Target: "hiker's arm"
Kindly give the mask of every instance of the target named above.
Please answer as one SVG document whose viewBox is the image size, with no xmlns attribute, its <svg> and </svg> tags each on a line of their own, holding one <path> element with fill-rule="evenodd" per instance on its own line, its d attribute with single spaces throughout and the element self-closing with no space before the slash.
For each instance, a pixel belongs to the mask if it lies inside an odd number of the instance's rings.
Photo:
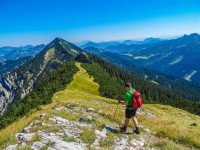
<svg viewBox="0 0 200 150">
<path fill-rule="evenodd" d="M 120 103 L 123 105 L 127 105 L 129 103 L 125 101 L 124 101 Z"/>
<path fill-rule="evenodd" d="M 123 105 L 127 105 L 128 103 L 129 102 L 119 100 L 118 103 Z"/>
</svg>

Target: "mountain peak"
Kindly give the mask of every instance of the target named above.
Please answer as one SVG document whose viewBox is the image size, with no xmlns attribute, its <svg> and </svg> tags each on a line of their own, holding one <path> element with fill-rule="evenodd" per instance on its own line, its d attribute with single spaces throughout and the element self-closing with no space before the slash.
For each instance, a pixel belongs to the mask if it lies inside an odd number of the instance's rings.
<svg viewBox="0 0 200 150">
<path fill-rule="evenodd" d="M 185 33 L 183 37 L 186 38 L 194 38 L 200 36 L 200 35 L 196 33 L 191 33 L 193 34 L 186 35 Z"/>
<path fill-rule="evenodd" d="M 57 37 L 47 45 L 48 48 L 52 46 L 53 45 L 60 43 L 70 44 L 68 43 L 70 42 L 68 42 L 63 39 L 59 37 Z"/>
<path fill-rule="evenodd" d="M 51 42 L 56 43 L 60 42 L 65 41 L 65 40 L 59 37 L 57 37 Z"/>
</svg>

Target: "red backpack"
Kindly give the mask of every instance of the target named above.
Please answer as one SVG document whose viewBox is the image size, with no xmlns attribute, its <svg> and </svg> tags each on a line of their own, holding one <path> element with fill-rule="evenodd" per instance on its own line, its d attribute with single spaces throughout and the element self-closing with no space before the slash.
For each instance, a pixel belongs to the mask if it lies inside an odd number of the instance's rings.
<svg viewBox="0 0 200 150">
<path fill-rule="evenodd" d="M 130 94 L 132 94 L 132 107 L 135 108 L 140 108 L 141 107 L 143 102 L 142 101 L 141 95 L 139 91 L 134 91 L 136 92 Z"/>
</svg>

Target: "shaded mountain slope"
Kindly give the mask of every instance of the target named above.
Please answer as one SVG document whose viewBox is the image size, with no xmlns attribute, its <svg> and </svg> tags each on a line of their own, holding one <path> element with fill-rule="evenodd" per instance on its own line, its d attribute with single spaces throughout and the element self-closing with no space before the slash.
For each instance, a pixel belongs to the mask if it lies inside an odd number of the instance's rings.
<svg viewBox="0 0 200 150">
<path fill-rule="evenodd" d="M 116 65 L 121 68 L 132 74 L 141 78 L 144 80 L 145 80 L 165 88 L 171 90 L 179 95 L 179 94 L 183 95 L 183 97 L 189 100 L 198 102 L 199 100 L 200 102 L 200 85 L 183 80 L 176 77 L 164 74 L 157 71 L 145 68 L 140 66 L 134 62 L 133 63 L 132 57 L 127 56 L 116 53 L 105 51 L 105 50 L 92 47 L 89 47 L 85 49 L 86 51 L 97 55 L 115 65 Z"/>
<path fill-rule="evenodd" d="M 172 75 L 186 80 L 195 82 L 196 83 L 200 83 L 200 68 L 198 64 L 199 64 L 200 56 L 200 35 L 195 33 L 194 34 L 188 35 L 184 35 L 184 36 L 177 39 L 171 40 L 165 42 L 161 42 L 161 44 L 150 47 L 139 51 L 135 53 L 129 53 L 130 56 L 133 57 L 132 61 L 144 67 L 154 69 L 167 74 L 171 74 Z"/>
<path fill-rule="evenodd" d="M 15 69 L 22 65 L 28 61 L 33 57 L 30 56 L 26 56 L 28 57 L 23 57 L 16 60 L 8 60 L 4 62 L 0 63 L 0 76 L 2 76 L 2 75 Z"/>
</svg>

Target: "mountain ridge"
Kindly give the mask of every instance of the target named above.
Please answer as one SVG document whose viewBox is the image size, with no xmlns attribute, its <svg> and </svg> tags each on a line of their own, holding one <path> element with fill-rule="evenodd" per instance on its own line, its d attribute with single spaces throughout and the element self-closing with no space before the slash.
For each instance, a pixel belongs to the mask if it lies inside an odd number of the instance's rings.
<svg viewBox="0 0 200 150">
<path fill-rule="evenodd" d="M 65 62 L 73 60 L 79 52 L 78 51 L 82 51 L 81 49 L 65 41 L 62 39 L 55 38 L 52 42 L 45 47 L 42 51 L 29 61 L 24 64 L 18 68 L 14 70 L 0 78 L 0 96 L 1 100 L 0 107 L 0 112 L 2 113 L 5 111 L 9 104 L 24 97 L 26 95 L 41 81 L 47 76 L 48 76 L 48 73 L 57 68 Z M 77 48 L 75 52 L 74 48 Z"/>
</svg>

